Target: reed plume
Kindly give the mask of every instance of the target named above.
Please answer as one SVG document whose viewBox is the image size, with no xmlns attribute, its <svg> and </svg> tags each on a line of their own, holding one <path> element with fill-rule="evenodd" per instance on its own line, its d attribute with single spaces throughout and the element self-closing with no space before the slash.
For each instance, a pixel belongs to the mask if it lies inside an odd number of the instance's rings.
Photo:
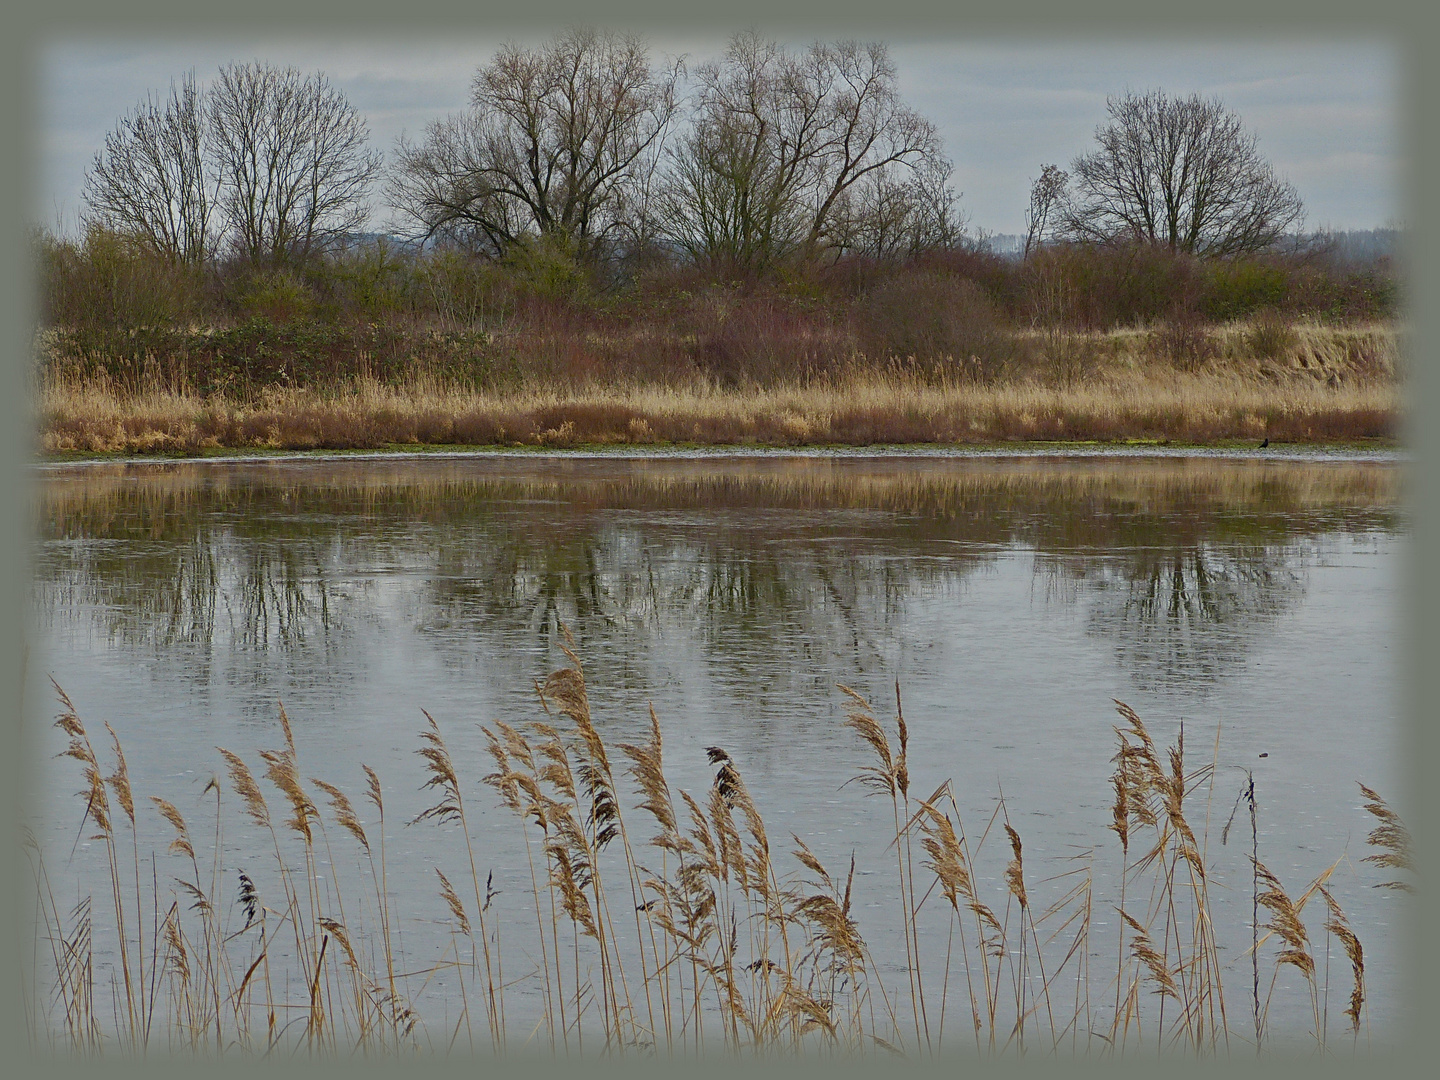
<svg viewBox="0 0 1440 1080">
<path fill-rule="evenodd" d="M 498 978 L 502 979 L 492 958 L 490 940 L 485 923 L 485 901 L 481 899 L 480 879 L 458 777 L 450 754 L 435 719 L 426 710 L 421 711 L 429 726 L 420 733 L 422 745 L 415 753 L 423 759 L 427 778 L 420 790 L 438 789 L 439 797 L 435 803 L 422 811 L 411 821 L 411 825 L 430 820 L 458 824 L 465 843 L 472 875 L 476 912 L 485 967 L 487 1019 L 492 1048 L 498 1050 L 503 1046 L 504 1030 L 496 987 Z"/>
<path fill-rule="evenodd" d="M 1325 928 L 1340 940 L 1352 970 L 1352 990 L 1347 1008 L 1343 1014 L 1350 1019 L 1352 1034 L 1358 1034 L 1360 1023 L 1360 1015 L 1365 1002 L 1365 966 L 1363 948 L 1359 939 L 1353 931 L 1339 904 L 1328 890 L 1321 886 L 1320 891 L 1326 903 L 1328 918 Z"/>
<path fill-rule="evenodd" d="M 1305 898 L 1298 902 L 1291 899 L 1276 876 L 1262 864 L 1257 862 L 1253 868 L 1263 889 L 1257 899 L 1258 904 L 1270 911 L 1272 918 L 1264 927 L 1280 937 L 1282 947 L 1276 956 L 1275 973 L 1261 1014 L 1263 1027 L 1269 1011 L 1276 979 L 1282 966 L 1291 965 L 1301 972 L 1309 986 L 1314 1017 L 1314 1032 L 1317 1042 L 1323 1044 L 1322 1022 L 1319 1012 L 1318 990 L 1315 975 L 1316 969 L 1310 946 L 1308 932 L 1299 915 Z"/>
<path fill-rule="evenodd" d="M 1310 951 L 1308 933 L 1300 918 L 1298 906 L 1285 892 L 1279 880 L 1262 863 L 1255 867 L 1265 889 L 1259 896 L 1259 904 L 1271 912 L 1272 920 L 1265 927 L 1278 935 L 1284 945 L 1277 957 L 1277 963 L 1294 965 L 1308 979 L 1314 979 L 1315 967 Z"/>
<path fill-rule="evenodd" d="M 1191 820 L 1195 788 L 1214 776 L 1214 765 L 1186 766 L 1184 728 L 1173 746 L 1162 749 L 1138 715 L 1121 703 L 1108 821 L 1121 852 L 1115 1011 L 1108 1036 L 1091 1006 L 1091 852 L 1080 869 L 1039 877 L 1001 796 L 986 828 L 968 836 L 948 781 L 911 807 L 910 728 L 898 700 L 894 736 L 852 690 L 845 722 L 866 752 L 856 781 L 893 802 L 896 879 L 866 878 L 863 853 L 850 852 L 847 873 L 831 874 L 820 849 L 793 833 L 786 853 L 773 851 L 764 817 L 735 757 L 720 745 L 703 748 L 712 776 L 704 792 L 671 790 L 660 722 L 652 708 L 641 741 L 605 745 L 570 636 L 562 648 L 572 664 L 537 684 L 549 721 L 519 726 L 496 720 L 482 728 L 491 769 L 482 779 L 521 828 L 530 861 L 538 955 L 534 970 L 506 980 L 501 961 L 515 949 L 493 923 L 494 873 L 480 876 L 461 771 L 430 714 L 420 732 L 421 790 L 433 793 L 412 821 L 455 825 L 470 857 L 474 907 L 444 870 L 434 867 L 451 928 L 448 948 L 432 961 L 396 967 L 385 865 L 384 795 L 377 772 L 364 765 L 364 796 L 379 814 L 378 833 L 339 785 L 312 776 L 303 787 L 289 718 L 281 709 L 283 748 L 261 752 L 265 776 L 283 798 L 283 825 L 238 754 L 219 750 L 243 815 L 271 834 L 284 906 L 266 907 L 273 878 L 238 870 L 237 916 L 217 911 L 223 844 L 220 781 L 204 786 L 215 795 L 214 883 L 205 888 L 198 835 L 174 801 L 149 798 L 167 828 L 165 852 L 190 862 L 165 902 L 135 866 L 135 918 L 129 915 L 130 870 L 114 857 L 117 819 L 137 834 L 134 791 L 119 738 L 109 730 L 115 764 L 103 768 L 73 705 L 62 693 L 58 726 L 82 772 L 83 824 L 103 840 L 117 918 L 95 919 L 88 896 L 67 912 L 54 901 L 37 844 L 32 858 L 50 952 L 54 1036 L 78 1051 L 97 1052 L 106 1039 L 143 1054 L 153 1018 L 175 1049 L 269 1053 L 305 1046 L 326 1054 L 393 1052 L 462 1041 L 476 996 L 482 996 L 493 1050 L 512 1036 L 504 1002 L 517 986 L 541 987 L 543 1012 L 532 1033 L 559 1050 L 602 1033 L 605 1054 L 665 1053 L 722 1044 L 733 1052 L 925 1053 L 945 1050 L 946 1016 L 969 1009 L 977 1051 L 994 1053 L 1075 1050 L 1083 1031 L 1108 1040 L 1115 1053 L 1131 1048 L 1141 1026 L 1152 1047 L 1219 1051 L 1228 1034 L 1203 851 L 1209 818 Z M 1321 1046 L 1327 1037 L 1303 906 L 1318 891 L 1327 906 L 1326 932 L 1341 944 L 1353 974 L 1346 1019 L 1356 1035 L 1368 1006 L 1364 949 L 1323 874 L 1294 900 L 1252 852 L 1255 912 L 1264 907 L 1280 945 L 1263 1014 L 1256 980 L 1257 1040 L 1286 966 L 1305 977 Z M 329 848 L 331 823 L 353 837 L 374 884 L 381 943 L 345 913 L 354 899 Z M 875 963 L 863 924 L 877 888 L 899 891 L 906 977 Z M 1409 833 L 1374 791 L 1361 787 L 1377 825 L 1370 863 L 1411 871 Z M 463 1009 L 452 1030 L 434 1031 L 421 1022 L 427 980 L 453 968 Z M 97 935 L 111 935 L 113 1020 L 95 986 Z M 630 882 L 636 937 L 623 941 L 612 920 L 621 869 Z M 630 848 L 625 817 L 638 809 L 655 828 L 640 854 Z M 1074 1015 L 1057 1024 L 1051 995 L 1073 973 Z M 624 800 L 613 777 L 615 750 L 629 763 Z M 991 865 L 984 848 L 993 830 L 1009 852 Z M 1238 799 L 1223 839 L 1248 793 L 1255 830 L 1254 783 Z M 1083 876 L 1053 904 L 1054 881 Z M 997 893 L 1008 897 L 1003 919 L 984 901 Z M 154 906 L 153 928 L 138 919 L 144 901 Z M 308 910 L 298 894 L 301 873 L 307 877 Z M 271 940 L 294 929 L 295 948 Z M 323 820 L 310 791 L 325 796 Z M 1050 1031 L 1033 1021 L 1044 1008 Z"/>
<path fill-rule="evenodd" d="M 151 800 L 156 806 L 158 811 L 174 828 L 176 835 L 168 847 L 169 852 L 182 854 L 192 859 L 196 857 L 186 824 L 177 808 L 171 802 L 152 795 Z"/>
<path fill-rule="evenodd" d="M 1377 853 L 1367 856 L 1362 860 L 1383 868 L 1395 868 L 1413 872 L 1412 845 L 1410 833 L 1400 818 L 1378 793 L 1363 784 L 1358 784 L 1366 799 L 1364 809 L 1378 820 L 1379 824 L 1368 835 L 1366 841 L 1367 845 L 1379 848 Z M 1411 891 L 1415 890 L 1411 883 L 1391 879 L 1374 887 Z"/>
<path fill-rule="evenodd" d="M 248 767 L 239 756 L 224 748 L 216 748 L 226 762 L 233 787 L 243 800 L 246 813 L 257 824 L 268 831 L 272 828 L 267 804 Z"/>
<path fill-rule="evenodd" d="M 367 855 L 371 852 L 369 840 L 349 798 L 337 787 L 323 780 L 311 777 L 310 782 L 327 795 L 337 823 L 355 838 Z"/>
</svg>

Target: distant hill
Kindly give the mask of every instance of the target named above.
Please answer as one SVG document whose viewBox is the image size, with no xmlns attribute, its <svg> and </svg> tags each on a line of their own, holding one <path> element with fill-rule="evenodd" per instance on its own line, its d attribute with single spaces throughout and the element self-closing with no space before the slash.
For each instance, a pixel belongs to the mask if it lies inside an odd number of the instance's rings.
<svg viewBox="0 0 1440 1080">
<path fill-rule="evenodd" d="M 1363 263 L 1396 256 L 1404 232 L 1396 228 L 1379 228 L 1367 230 L 1320 230 L 1315 233 L 1286 235 L 1276 246 L 1282 250 L 1307 250 L 1327 253 L 1337 262 L 1343 264 Z M 1002 257 L 1017 259 L 1023 255 L 1025 242 L 1024 235 L 995 233 L 979 230 L 972 241 L 976 247 Z"/>
<path fill-rule="evenodd" d="M 1283 238 L 1277 246 L 1282 250 L 1306 250 L 1326 253 L 1335 261 L 1343 265 L 1370 262 L 1380 258 L 1390 258 L 1396 255 L 1403 233 L 1398 228 L 1379 228 L 1367 230 L 1320 230 L 1311 234 L 1291 234 Z M 1020 234 L 991 233 L 981 229 L 971 236 L 968 242 L 976 248 L 1007 259 L 1020 259 L 1024 253 L 1025 237 Z M 357 232 L 349 235 L 341 245 L 342 249 L 353 250 L 383 244 L 397 251 L 419 247 L 416 241 L 382 232 Z"/>
<path fill-rule="evenodd" d="M 1323 231 L 1308 239 L 1312 243 L 1329 252 L 1334 259 L 1341 263 L 1355 263 L 1372 261 L 1378 258 L 1392 258 L 1397 254 L 1403 232 L 1395 227 L 1368 230 L 1348 231 Z"/>
</svg>

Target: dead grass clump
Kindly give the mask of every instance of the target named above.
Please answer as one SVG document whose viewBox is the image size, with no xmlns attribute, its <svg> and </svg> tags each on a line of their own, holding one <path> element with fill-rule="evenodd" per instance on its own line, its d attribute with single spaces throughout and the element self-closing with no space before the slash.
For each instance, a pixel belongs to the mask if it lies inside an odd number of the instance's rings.
<svg viewBox="0 0 1440 1080">
<path fill-rule="evenodd" d="M 1252 356 L 1262 360 L 1282 360 L 1299 344 L 1299 338 L 1288 320 L 1272 309 L 1264 309 L 1252 319 L 1244 340 Z"/>
<path fill-rule="evenodd" d="M 609 442 L 624 438 L 629 433 L 632 421 L 637 418 L 633 409 L 619 402 L 602 401 L 598 402 L 559 402 L 537 408 L 533 414 L 532 429 L 539 437 L 548 432 L 567 431 L 566 441 L 571 444 L 593 442 Z"/>
<path fill-rule="evenodd" d="M 1152 349 L 1159 357 L 1163 357 L 1178 370 L 1192 373 L 1198 371 L 1216 355 L 1216 343 L 1209 329 L 1197 319 L 1180 317 L 1169 320 L 1159 329 L 1151 332 L 1150 339 Z"/>
</svg>

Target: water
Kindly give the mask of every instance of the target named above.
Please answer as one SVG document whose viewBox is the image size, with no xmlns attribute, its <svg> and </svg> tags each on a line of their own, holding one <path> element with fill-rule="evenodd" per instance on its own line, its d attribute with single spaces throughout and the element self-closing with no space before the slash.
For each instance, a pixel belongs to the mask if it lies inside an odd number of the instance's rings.
<svg viewBox="0 0 1440 1080">
<path fill-rule="evenodd" d="M 162 795 L 204 827 L 221 745 L 261 768 L 258 750 L 282 746 L 278 703 L 292 720 L 302 775 L 333 781 L 362 803 L 364 762 L 385 782 L 390 883 L 409 967 L 433 966 L 453 940 L 431 866 L 470 881 L 462 843 L 434 824 L 401 825 L 428 805 L 417 748 L 425 710 L 437 721 L 463 778 L 481 876 L 494 871 L 494 911 L 512 973 L 533 962 L 530 880 L 516 824 L 478 779 L 492 768 L 479 724 L 543 719 L 534 684 L 565 662 L 561 624 L 575 636 L 597 729 L 608 744 L 643 741 L 651 704 L 663 725 L 669 782 L 703 796 L 713 777 L 705 747 L 729 752 L 764 815 L 778 859 L 795 833 L 841 878 L 856 855 L 856 915 L 887 984 L 906 982 L 888 803 L 845 781 L 873 762 L 844 722 L 849 685 L 893 728 L 897 680 L 909 731 L 913 794 L 926 795 L 947 778 L 977 856 L 983 898 L 1003 910 L 1008 846 L 994 821 L 999 807 L 1023 839 L 1026 878 L 1037 913 L 1076 882 L 1055 876 L 1088 864 L 1095 879 L 1093 964 L 1113 972 L 1118 845 L 1109 825 L 1117 698 L 1137 710 L 1163 748 L 1184 733 L 1187 767 L 1216 766 L 1189 806 L 1212 876 L 1232 1028 L 1249 1026 L 1251 887 L 1247 814 L 1218 842 L 1248 772 L 1257 784 L 1259 855 L 1295 897 L 1338 859 L 1328 884 L 1366 946 L 1368 1037 L 1384 1041 L 1398 1030 L 1403 995 L 1402 893 L 1372 887 L 1385 873 L 1361 862 L 1370 828 L 1356 780 L 1380 790 L 1396 807 L 1403 740 L 1396 640 L 1406 531 L 1396 462 L 1317 454 L 1285 460 L 1212 456 L 750 456 L 665 458 L 482 456 L 53 467 L 42 471 L 34 581 L 35 654 L 27 699 L 31 738 L 45 755 L 62 749 L 47 676 L 62 685 L 93 732 L 108 720 L 123 744 L 137 796 Z M 78 763 L 48 757 L 38 771 L 35 824 L 68 904 L 98 885 L 99 844 L 79 839 Z M 265 885 L 267 839 L 231 815 L 222 838 L 228 916 L 239 869 Z M 1311 1005 L 1284 970 L 1269 1019 L 1276 1042 L 1302 1045 Z M 456 1023 L 454 980 L 441 973 L 416 1002 L 436 1033 Z M 1347 961 L 1333 941 L 1329 1027 L 1337 1032 L 1349 987 Z M 141 805 L 142 840 L 163 851 L 170 828 Z M 534 984 L 511 993 L 513 1020 L 539 1015 Z M 1327 941 L 1319 896 L 1304 911 L 1321 962 Z M 345 882 L 358 862 L 336 829 L 333 874 Z M 1095 975 L 1096 1016 L 1108 1027 L 1105 979 Z M 942 919 L 921 954 L 946 948 Z"/>
</svg>

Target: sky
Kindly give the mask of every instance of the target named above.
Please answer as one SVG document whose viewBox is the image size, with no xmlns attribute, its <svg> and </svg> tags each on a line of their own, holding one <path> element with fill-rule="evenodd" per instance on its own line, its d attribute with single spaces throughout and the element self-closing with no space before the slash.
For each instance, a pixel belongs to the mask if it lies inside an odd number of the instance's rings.
<svg viewBox="0 0 1440 1080">
<path fill-rule="evenodd" d="M 1402 219 L 1401 54 L 1391 40 L 1353 37 L 1320 39 L 1155 40 L 887 39 L 903 98 L 936 125 L 955 168 L 953 185 L 971 229 L 1003 234 L 1022 233 L 1030 183 L 1047 161 L 1063 166 L 1093 146 L 1095 128 L 1105 121 L 1107 96 L 1158 88 L 1175 95 L 1219 96 L 1258 137 L 1260 151 L 1297 189 L 1306 205 L 1305 228 L 1370 229 Z M 462 37 L 195 38 L 159 41 L 148 38 L 53 39 L 41 51 L 35 219 L 68 234 L 78 228 L 84 172 L 122 116 L 151 91 L 168 92 L 171 81 L 192 68 L 203 85 L 227 62 L 257 60 L 325 73 L 366 119 L 374 146 L 390 154 L 399 135 L 420 136 L 427 122 L 464 108 L 474 73 L 506 38 Z M 654 59 L 685 54 L 693 64 L 721 54 L 724 36 L 648 36 Z M 370 228 L 384 228 L 388 213 L 378 200 Z M 513 39 L 538 44 L 541 35 Z"/>
</svg>

